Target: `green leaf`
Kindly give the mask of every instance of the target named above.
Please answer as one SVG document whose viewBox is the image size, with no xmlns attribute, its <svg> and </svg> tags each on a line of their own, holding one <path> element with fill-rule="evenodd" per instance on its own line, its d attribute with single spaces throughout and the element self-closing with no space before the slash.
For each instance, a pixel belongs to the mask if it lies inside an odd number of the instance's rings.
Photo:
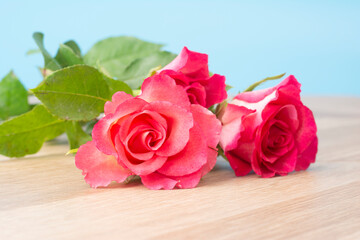
<svg viewBox="0 0 360 240">
<path fill-rule="evenodd" d="M 10 116 L 14 116 L 22 114 L 26 112 L 30 109 L 28 102 L 28 95 L 27 91 L 17 77 L 16 77 L 11 70 L 1 81 L 0 84 L 0 120 L 4 120 L 10 117 Z"/>
<path fill-rule="evenodd" d="M 128 94 L 133 95 L 133 92 L 131 88 L 125 83 L 119 80 L 116 80 L 108 77 L 104 75 L 104 78 L 108 85 L 110 93 L 110 97 L 111 96 L 115 93 L 119 91 L 122 91 Z"/>
<path fill-rule="evenodd" d="M 84 65 L 77 65 L 59 70 L 50 75 L 36 88 L 31 90 L 34 94 L 46 107 L 51 113 L 62 119 L 69 120 L 90 120 L 97 117 L 103 110 L 105 102 L 111 99 L 109 88 L 103 74 L 102 74 L 96 69 L 92 67 Z"/>
<path fill-rule="evenodd" d="M 276 75 L 278 76 L 268 77 L 266 78 L 253 84 L 250 86 L 245 90 L 244 91 L 244 92 L 253 91 L 256 87 L 265 82 L 269 80 L 274 80 L 282 78 L 286 73 L 282 73 L 284 74 Z"/>
<path fill-rule="evenodd" d="M 76 55 L 80 57 L 81 57 L 81 52 L 80 48 L 76 42 L 72 40 L 70 40 L 66 42 L 63 44 L 71 48 Z"/>
<path fill-rule="evenodd" d="M 226 91 L 228 91 L 233 88 L 233 86 L 226 84 Z"/>
<path fill-rule="evenodd" d="M 132 62 L 124 71 L 119 77 L 120 80 L 126 82 L 132 89 L 136 89 L 141 86 L 144 79 L 149 76 L 150 71 L 156 67 L 161 66 L 163 67 L 172 61 L 177 55 L 172 53 L 163 51 L 164 52 L 157 52 L 143 58 L 137 59 Z"/>
<path fill-rule="evenodd" d="M 66 122 L 66 134 L 67 134 L 70 145 L 70 149 L 74 149 L 79 147 L 87 142 L 92 140 L 91 136 L 84 132 L 79 122 L 73 121 L 70 121 Z"/>
<path fill-rule="evenodd" d="M 72 149 L 67 152 L 66 155 L 75 154 L 78 152 L 78 148 L 74 149 Z"/>
<path fill-rule="evenodd" d="M 115 77 L 119 78 L 124 69 L 132 62 L 136 59 L 144 57 L 156 52 L 160 51 L 162 45 L 152 43 L 148 42 L 132 37 L 127 37 L 123 36 L 121 37 L 113 37 L 105 39 L 96 43 L 87 53 L 84 57 L 84 61 L 86 64 L 98 67 L 100 69 L 104 69 L 107 74 L 110 74 L 111 77 Z"/>
<path fill-rule="evenodd" d="M 87 122 L 84 122 L 83 125 L 84 130 L 87 134 L 91 135 L 92 133 L 92 131 L 95 125 L 98 121 L 98 119 L 94 119 Z"/>
<path fill-rule="evenodd" d="M 45 61 L 44 67 L 45 69 L 49 69 L 53 71 L 57 70 L 61 68 L 61 66 L 47 51 L 44 46 L 43 39 L 44 39 L 44 35 L 43 34 L 39 32 L 35 32 L 33 35 L 33 37 L 42 54 L 44 58 L 44 63 Z"/>
<path fill-rule="evenodd" d="M 49 113 L 43 105 L 38 105 L 32 110 L 24 114 L 6 121 L 0 124 L 0 154 L 2 154 L 11 157 L 21 157 L 30 154 L 36 153 L 41 147 L 45 141 L 52 139 L 63 133 L 65 125 L 64 121 L 57 118 Z"/>
<path fill-rule="evenodd" d="M 224 113 L 224 111 L 228 105 L 228 103 L 225 99 L 224 101 L 217 105 L 215 109 L 214 113 L 217 117 L 218 119 L 222 119 L 221 118 Z"/>
<path fill-rule="evenodd" d="M 63 67 L 66 67 L 79 64 L 83 64 L 83 62 L 82 58 L 77 55 L 69 46 L 62 44 L 60 44 L 60 46 L 56 56 L 55 57 L 56 61 Z"/>
<path fill-rule="evenodd" d="M 27 51 L 26 54 L 27 55 L 31 55 L 41 53 L 40 49 L 31 49 Z"/>
</svg>

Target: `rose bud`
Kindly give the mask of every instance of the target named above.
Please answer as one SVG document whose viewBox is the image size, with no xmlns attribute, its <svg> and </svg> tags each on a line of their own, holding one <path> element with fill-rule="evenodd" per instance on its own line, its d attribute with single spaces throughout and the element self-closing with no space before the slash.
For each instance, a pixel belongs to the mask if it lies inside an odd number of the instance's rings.
<svg viewBox="0 0 360 240">
<path fill-rule="evenodd" d="M 175 80 L 177 85 L 182 86 L 185 90 L 191 103 L 194 104 L 198 104 L 207 108 L 217 103 L 221 102 L 227 98 L 226 86 L 225 81 L 225 77 L 217 74 L 210 76 L 208 68 L 208 55 L 191 51 L 184 47 L 179 55 L 170 63 L 158 72 L 158 74 L 169 76 Z"/>
</svg>

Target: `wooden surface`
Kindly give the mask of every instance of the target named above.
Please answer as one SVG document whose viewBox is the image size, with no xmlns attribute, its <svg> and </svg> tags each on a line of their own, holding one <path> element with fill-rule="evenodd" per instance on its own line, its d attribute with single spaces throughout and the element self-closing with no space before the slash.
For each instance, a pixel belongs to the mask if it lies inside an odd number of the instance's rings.
<svg viewBox="0 0 360 240">
<path fill-rule="evenodd" d="M 288 176 L 263 179 L 253 175 L 236 178 L 225 161 L 220 160 L 214 170 L 203 179 L 197 188 L 188 190 L 156 191 L 148 190 L 138 182 L 126 185 L 112 184 L 110 188 L 91 189 L 84 181 L 80 171 L 74 167 L 74 156 L 63 156 L 68 147 L 63 143 L 54 141 L 48 144 L 36 155 L 21 159 L 8 160 L 4 157 L 0 157 L 0 222 L 0 240 L 17 239 L 180 239 L 355 239 L 360 239 L 360 98 L 350 98 L 306 97 L 304 102 L 314 111 L 318 125 L 319 147 L 317 162 L 306 171 L 293 173 Z"/>
</svg>

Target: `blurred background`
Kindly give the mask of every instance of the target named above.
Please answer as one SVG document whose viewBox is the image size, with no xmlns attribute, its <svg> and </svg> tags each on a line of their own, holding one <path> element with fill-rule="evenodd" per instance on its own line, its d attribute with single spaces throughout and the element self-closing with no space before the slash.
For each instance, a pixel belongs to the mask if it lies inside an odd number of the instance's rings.
<svg viewBox="0 0 360 240">
<path fill-rule="evenodd" d="M 202 1 L 198 0 L 180 1 L 141 1 L 137 0 L 127 1 L 106 0 L 102 1 L 84 0 L 41 1 L 37 0 L 27 1 L 12 1 L 0 0 L 0 24 L 1 28 L 0 49 L 0 79 L 12 69 L 28 89 L 35 87 L 42 79 L 37 67 L 43 65 L 42 54 L 26 55 L 27 50 L 37 48 L 32 38 L 32 32 L 39 31 L 45 33 L 45 46 L 54 56 L 60 43 L 73 39 L 78 43 L 84 54 L 96 41 L 112 36 L 129 35 L 153 42 L 166 44 L 164 49 L 178 54 L 184 45 L 194 51 L 203 52 L 209 55 L 210 71 L 227 76 L 227 83 L 234 86 L 233 93 L 244 89 L 252 83 L 266 77 L 283 73 L 294 74 L 303 85 L 303 93 L 307 95 L 339 95 L 360 96 L 360 81 L 358 73 L 360 69 L 360 1 L 313 1 L 309 0 L 297 1 Z"/>
</svg>

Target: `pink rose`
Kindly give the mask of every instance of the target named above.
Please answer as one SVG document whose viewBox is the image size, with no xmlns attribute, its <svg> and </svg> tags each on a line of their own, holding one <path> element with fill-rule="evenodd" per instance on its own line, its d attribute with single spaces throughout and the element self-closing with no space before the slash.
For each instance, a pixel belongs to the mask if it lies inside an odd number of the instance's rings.
<svg viewBox="0 0 360 240">
<path fill-rule="evenodd" d="M 272 177 L 277 174 L 280 175 L 285 175 L 295 170 L 306 170 L 315 159 L 317 151 L 318 140 L 316 135 L 317 127 L 312 112 L 307 107 L 303 105 L 300 99 L 300 85 L 292 74 L 275 87 L 257 91 L 240 93 L 232 100 L 220 117 L 223 125 L 220 140 L 220 145 L 229 161 L 237 176 L 243 176 L 247 174 L 252 170 L 257 174 L 263 177 Z"/>
<path fill-rule="evenodd" d="M 133 97 L 123 92 L 118 92 L 112 96 L 112 101 L 106 103 L 104 108 L 105 116 L 95 126 L 92 134 L 93 140 L 80 147 L 75 158 L 77 168 L 82 169 L 85 181 L 93 187 L 106 186 L 112 181 L 122 182 L 131 175 L 139 175 L 144 185 L 150 189 L 192 188 L 197 185 L 201 177 L 210 171 L 215 165 L 217 154 L 216 148 L 220 137 L 221 124 L 215 115 L 202 106 L 196 105 L 191 105 L 184 89 L 176 84 L 173 79 L 165 75 L 156 75 L 146 79 L 142 87 L 142 94 L 137 97 Z"/>
<path fill-rule="evenodd" d="M 217 74 L 210 77 L 208 67 L 208 55 L 191 51 L 184 47 L 180 54 L 170 63 L 162 69 L 160 70 L 158 74 L 163 75 L 168 75 L 176 81 L 176 84 L 182 86 L 186 91 L 189 99 L 192 104 L 198 104 L 207 108 L 217 103 L 221 102 L 227 98 L 226 86 L 225 81 L 225 77 Z"/>
</svg>

